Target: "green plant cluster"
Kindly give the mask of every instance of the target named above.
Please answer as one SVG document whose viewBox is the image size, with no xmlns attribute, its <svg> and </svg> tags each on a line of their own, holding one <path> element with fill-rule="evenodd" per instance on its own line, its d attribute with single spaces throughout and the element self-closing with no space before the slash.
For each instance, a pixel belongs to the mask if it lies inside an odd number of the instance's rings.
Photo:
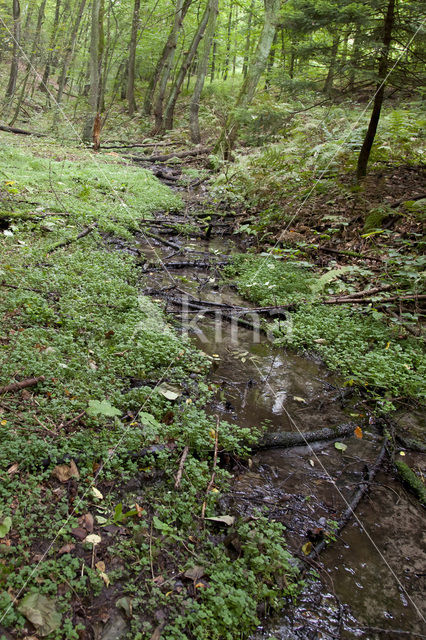
<svg viewBox="0 0 426 640">
<path fill-rule="evenodd" d="M 99 229 L 63 248 L 48 253 L 53 241 L 66 237 L 70 227 L 77 230 L 95 217 L 108 227 L 108 207 L 96 190 L 97 211 L 92 200 L 79 199 L 78 212 L 74 193 L 60 189 L 68 214 L 66 227 L 59 217 L 14 219 L 0 236 L 1 265 L 0 310 L 2 325 L 0 344 L 0 385 L 37 376 L 45 377 L 36 387 L 4 396 L 0 409 L 0 534 L 0 613 L 2 625 L 19 633 L 28 625 L 18 603 L 33 593 L 50 599 L 62 623 L 48 638 L 77 640 L 80 626 L 73 622 L 72 612 L 75 599 L 89 607 L 105 587 L 105 575 L 112 582 L 111 608 L 122 596 L 132 600 L 129 637 L 150 639 L 155 627 L 155 613 L 162 604 L 171 617 L 170 638 L 221 638 L 248 635 L 258 622 L 257 611 L 262 604 L 279 607 L 284 596 L 296 594 L 296 570 L 286 549 L 282 528 L 264 518 L 234 525 L 244 552 L 235 559 L 226 544 L 227 530 L 201 519 L 201 506 L 206 499 L 206 517 L 223 514 L 218 499 L 228 488 L 231 474 L 218 466 L 214 490 L 205 496 L 212 472 L 215 421 L 204 410 L 210 392 L 204 379 L 211 362 L 168 324 L 160 306 L 139 294 L 140 274 L 134 257 L 113 250 Z M 123 216 L 111 205 L 111 223 L 120 235 L 130 235 L 139 217 L 158 207 L 166 209 L 177 199 L 152 178 L 139 180 L 131 168 L 99 162 L 98 172 L 122 173 L 135 181 L 131 191 L 123 191 Z M 8 192 L 9 204 L 29 196 L 29 172 L 39 180 L 34 197 L 45 203 L 54 197 L 46 174 L 49 162 L 21 150 L 10 149 L 0 160 L 0 170 L 19 178 L 17 193 Z M 220 422 L 220 449 L 247 456 L 249 445 L 260 437 L 258 431 Z M 105 563 L 105 573 L 91 565 L 92 545 L 72 535 L 87 512 L 94 517 L 95 534 L 101 537 L 95 559 Z M 203 586 L 169 577 L 181 575 L 193 564 L 206 566 Z M 64 162 L 64 185 L 74 175 L 87 176 L 87 166 L 76 159 Z M 80 475 L 62 483 L 55 475 L 58 465 L 69 466 L 73 460 Z M 184 446 L 190 447 L 179 490 L 173 486 Z M 56 225 L 56 231 L 42 230 L 45 218 Z M 125 213 L 135 201 L 145 205 L 131 209 L 131 218 Z M 121 527 L 119 535 L 111 535 L 109 525 Z M 228 594 L 227 608 L 217 605 Z"/>
</svg>

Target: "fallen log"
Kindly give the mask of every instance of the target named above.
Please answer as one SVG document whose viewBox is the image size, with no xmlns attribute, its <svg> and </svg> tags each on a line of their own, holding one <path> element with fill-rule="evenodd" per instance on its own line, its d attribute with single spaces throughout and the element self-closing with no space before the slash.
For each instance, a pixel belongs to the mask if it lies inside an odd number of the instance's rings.
<svg viewBox="0 0 426 640">
<path fill-rule="evenodd" d="M 69 245 L 73 242 L 78 240 L 86 236 L 90 233 L 97 227 L 98 223 L 94 222 L 77 235 L 60 242 L 54 245 L 47 250 L 47 254 L 49 254 L 57 250 L 57 249 L 65 247 Z"/>
<path fill-rule="evenodd" d="M 265 434 L 260 442 L 252 448 L 255 450 L 260 450 L 274 448 L 286 448 L 306 445 L 307 443 L 331 440 L 339 437 L 353 435 L 356 425 L 352 423 L 347 423 L 331 428 L 326 428 L 310 432 L 284 432 Z"/>
<path fill-rule="evenodd" d="M 46 134 L 39 133 L 26 130 L 9 126 L 5 125 L 0 125 L 0 131 L 2 131 L 15 134 L 26 135 L 31 135 L 37 137 L 46 137 Z"/>
<path fill-rule="evenodd" d="M 6 386 L 0 387 L 0 394 L 18 391 L 28 387 L 34 386 L 40 382 L 45 381 L 45 376 L 39 376 L 37 377 L 31 378 L 18 382 L 12 383 Z"/>
<path fill-rule="evenodd" d="M 183 158 L 190 157 L 207 154 L 211 151 L 211 147 L 200 147 L 190 151 L 185 151 L 162 155 L 142 156 L 129 155 L 125 156 L 127 158 L 137 162 L 164 162 L 173 158 Z"/>
</svg>

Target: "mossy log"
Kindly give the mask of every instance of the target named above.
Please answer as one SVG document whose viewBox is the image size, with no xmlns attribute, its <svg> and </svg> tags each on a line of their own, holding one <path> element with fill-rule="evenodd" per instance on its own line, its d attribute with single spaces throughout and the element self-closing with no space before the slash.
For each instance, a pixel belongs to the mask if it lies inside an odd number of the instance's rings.
<svg viewBox="0 0 426 640">
<path fill-rule="evenodd" d="M 259 450 L 279 447 L 284 448 L 307 445 L 307 443 L 331 440 L 339 437 L 352 435 L 356 427 L 355 423 L 347 423 L 330 428 L 326 428 L 315 431 L 307 432 L 282 432 L 265 434 L 260 442 L 254 446 L 254 450 Z"/>
<path fill-rule="evenodd" d="M 419 500 L 422 504 L 426 506 L 426 488 L 421 480 L 407 464 L 399 460 L 395 461 L 395 466 L 400 477 L 403 483 Z"/>
</svg>

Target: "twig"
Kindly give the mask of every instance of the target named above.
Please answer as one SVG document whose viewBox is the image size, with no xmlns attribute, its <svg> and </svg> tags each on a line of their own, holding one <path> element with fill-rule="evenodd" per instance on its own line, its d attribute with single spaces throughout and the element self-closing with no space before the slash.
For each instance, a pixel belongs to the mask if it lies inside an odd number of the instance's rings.
<svg viewBox="0 0 426 640">
<path fill-rule="evenodd" d="M 0 395 L 5 393 L 18 391 L 27 387 L 34 386 L 40 382 L 42 382 L 45 380 L 45 376 L 40 376 L 31 378 L 18 382 L 12 383 L 6 386 L 0 387 Z"/>
<path fill-rule="evenodd" d="M 82 412 L 73 418 L 64 423 L 59 424 L 59 428 L 65 428 L 69 426 L 80 419 L 80 418 L 84 416 L 86 412 L 84 409 Z"/>
<path fill-rule="evenodd" d="M 215 479 L 216 475 L 216 471 L 218 451 L 218 438 L 220 421 L 217 415 L 217 422 L 215 434 L 215 441 L 214 454 L 212 475 L 209 483 L 206 490 L 206 494 L 205 499 L 202 506 L 201 517 L 204 520 L 207 503 L 207 498 L 214 484 Z"/>
<path fill-rule="evenodd" d="M 47 250 L 47 255 L 55 251 L 60 248 L 67 246 L 73 242 L 80 239 L 84 237 L 93 231 L 97 227 L 98 223 L 94 222 L 86 228 L 80 233 L 76 236 L 67 239 L 53 246 Z"/>
<path fill-rule="evenodd" d="M 364 482 L 361 482 L 358 489 L 350 503 L 341 516 L 338 522 L 338 525 L 335 534 L 340 534 L 343 529 L 347 524 L 353 515 L 359 503 L 367 491 L 374 479 L 383 461 L 386 454 L 386 447 L 388 442 L 388 438 L 384 438 L 382 447 L 374 464 L 369 470 Z M 308 557 L 316 557 L 327 545 L 327 541 L 325 539 L 316 546 Z"/>
<path fill-rule="evenodd" d="M 185 446 L 181 457 L 174 487 L 176 489 L 178 489 L 180 485 L 183 473 L 184 465 L 189 451 L 189 447 Z"/>
</svg>

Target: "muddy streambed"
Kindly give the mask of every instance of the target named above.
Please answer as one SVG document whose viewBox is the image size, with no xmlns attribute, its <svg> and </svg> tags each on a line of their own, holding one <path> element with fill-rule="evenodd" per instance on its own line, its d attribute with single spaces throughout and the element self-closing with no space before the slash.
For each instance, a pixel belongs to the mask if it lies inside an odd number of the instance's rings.
<svg viewBox="0 0 426 640">
<path fill-rule="evenodd" d="M 175 319 L 176 325 L 188 332 L 198 348 L 213 358 L 210 380 L 218 390 L 207 411 L 244 428 L 265 423 L 270 431 L 311 431 L 352 421 L 362 425 L 364 437 L 344 439 L 347 449 L 343 452 L 336 449 L 334 441 L 287 449 L 271 449 L 257 452 L 245 467 L 241 466 L 235 474 L 231 492 L 223 499 L 223 508 L 242 515 L 254 515 L 261 509 L 286 526 L 289 549 L 301 557 L 303 544 L 320 540 L 347 506 L 364 476 L 366 467 L 373 464 L 380 448 L 380 437 L 372 419 L 368 420 L 360 398 L 352 397 L 342 387 L 342 382 L 318 361 L 275 347 L 267 336 L 223 319 L 219 308 L 215 317 L 203 316 L 190 306 L 183 311 L 179 299 L 187 292 L 189 304 L 197 299 L 205 302 L 249 306 L 231 287 L 220 283 L 220 267 L 187 266 L 179 269 L 177 263 L 218 263 L 235 250 L 232 240 L 218 236 L 210 240 L 182 240 L 173 235 L 162 235 L 168 246 L 152 238 L 140 237 L 139 249 L 145 258 L 146 293 L 159 300 Z M 307 576 L 305 588 L 297 605 L 283 603 L 283 612 L 279 619 L 269 619 L 253 638 L 300 639 L 326 639 L 426 637 L 424 618 L 426 550 L 423 509 L 386 470 L 386 463 L 348 525 L 336 541 L 331 543 L 314 564 L 318 576 Z M 407 452 L 405 459 L 410 466 L 424 468 L 424 456 Z"/>
</svg>

